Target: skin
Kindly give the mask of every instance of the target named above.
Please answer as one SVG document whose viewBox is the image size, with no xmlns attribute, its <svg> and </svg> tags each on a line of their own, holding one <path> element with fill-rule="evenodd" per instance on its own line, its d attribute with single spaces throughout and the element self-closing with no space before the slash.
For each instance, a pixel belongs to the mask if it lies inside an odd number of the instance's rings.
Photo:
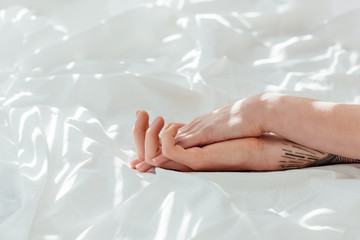
<svg viewBox="0 0 360 240">
<path fill-rule="evenodd" d="M 203 147 L 193 147 L 185 149 L 175 143 L 175 136 L 178 129 L 185 124 L 171 124 L 166 127 L 163 132 L 161 142 L 158 136 L 164 125 L 164 121 L 162 117 L 157 117 L 152 124 L 148 127 L 148 114 L 144 111 L 139 111 L 137 119 L 133 130 L 135 142 L 138 154 L 138 158 L 130 163 L 131 167 L 144 173 L 154 166 L 181 171 L 232 171 L 248 169 L 256 169 L 260 170 L 265 167 L 260 166 L 257 161 L 259 151 L 252 151 L 260 148 L 260 139 L 251 138 L 245 139 L 239 139 L 223 142 L 211 144 Z M 154 159 L 158 159 L 157 163 Z"/>
<path fill-rule="evenodd" d="M 152 161 L 153 158 L 158 157 L 163 158 L 161 166 L 168 169 L 175 169 L 181 171 L 191 171 L 191 169 L 181 164 L 171 161 L 168 159 L 163 157 L 160 142 L 159 134 L 164 125 L 164 119 L 161 117 L 156 118 L 154 122 L 149 127 L 149 116 L 147 112 L 143 111 L 137 111 L 137 119 L 134 126 L 133 131 L 134 139 L 137 151 L 138 157 L 136 160 L 130 162 L 130 167 L 137 170 L 141 172 L 145 172 L 152 168 L 154 164 Z"/>
<path fill-rule="evenodd" d="M 304 146 L 326 152 L 330 152 L 336 155 L 343 156 L 350 158 L 360 158 L 360 153 L 359 149 L 360 143 L 360 105 L 343 104 L 319 101 L 317 100 L 286 95 L 270 93 L 262 93 L 236 102 L 233 104 L 217 110 L 211 113 L 195 118 L 193 121 L 179 129 L 179 133 L 176 137 L 177 143 L 186 148 L 195 146 L 211 144 L 212 143 L 232 139 L 248 137 L 258 137 L 267 132 L 271 132 Z"/>
<path fill-rule="evenodd" d="M 136 120 L 133 131 L 135 143 L 138 154 L 138 158 L 130 163 L 130 167 L 144 173 L 154 166 L 169 169 L 181 171 L 270 171 L 281 170 L 341 163 L 356 163 L 360 160 L 342 157 L 312 149 L 295 143 L 273 134 L 263 134 L 257 137 L 251 137 L 234 139 L 198 146 L 185 148 L 177 142 L 178 130 L 187 126 L 179 123 L 166 125 L 160 140 L 159 135 L 164 125 L 164 119 L 158 116 L 150 126 L 148 122 L 149 118 L 148 114 L 144 111 L 138 111 Z"/>
<path fill-rule="evenodd" d="M 265 131 L 263 128 L 261 120 L 261 114 L 262 110 L 256 107 L 257 103 L 252 97 L 247 99 L 239 100 L 233 104 L 214 111 L 196 118 L 188 124 L 180 128 L 176 138 L 176 143 L 186 148 L 196 146 L 202 146 L 217 142 L 233 139 L 248 137 L 260 137 Z"/>
</svg>

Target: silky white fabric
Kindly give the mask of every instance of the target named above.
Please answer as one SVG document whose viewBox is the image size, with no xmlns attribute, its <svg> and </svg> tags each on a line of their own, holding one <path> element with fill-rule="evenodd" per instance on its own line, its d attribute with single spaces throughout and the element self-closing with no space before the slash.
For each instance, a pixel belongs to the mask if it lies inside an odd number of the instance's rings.
<svg viewBox="0 0 360 240">
<path fill-rule="evenodd" d="M 148 110 L 152 118 L 160 114 L 169 122 L 188 122 L 197 116 L 256 93 L 267 91 L 284 93 L 346 103 L 360 103 L 360 5 L 358 0 L 159 0 L 129 0 L 19 1 L 0 1 L 0 230 L 1 239 L 222 239 L 327 239 L 358 239 L 360 235 L 360 165 L 339 165 L 269 173 L 236 172 L 232 173 L 184 173 L 158 169 L 145 173 L 139 173 L 128 168 L 128 162 L 136 157 L 132 136 L 132 127 L 137 109 Z"/>
</svg>

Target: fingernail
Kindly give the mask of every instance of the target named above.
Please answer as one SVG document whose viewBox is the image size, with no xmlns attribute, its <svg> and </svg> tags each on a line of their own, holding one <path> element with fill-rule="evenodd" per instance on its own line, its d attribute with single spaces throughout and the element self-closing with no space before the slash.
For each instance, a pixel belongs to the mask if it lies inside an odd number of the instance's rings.
<svg viewBox="0 0 360 240">
<path fill-rule="evenodd" d="M 140 170 L 144 170 L 143 169 L 146 164 L 146 162 L 143 162 L 139 163 L 135 166 L 137 170 L 142 171 Z"/>
<path fill-rule="evenodd" d="M 159 117 L 156 117 L 151 124 L 150 127 L 156 124 L 159 119 Z"/>
<path fill-rule="evenodd" d="M 129 165 L 132 169 L 136 169 L 136 166 L 135 161 L 136 161 L 138 160 L 134 160 L 130 162 Z"/>
<path fill-rule="evenodd" d="M 174 123 L 173 125 L 168 128 L 170 129 L 168 130 L 173 131 L 176 127 Z M 176 128 L 176 132 L 176 134 L 178 130 Z"/>
<path fill-rule="evenodd" d="M 137 119 L 140 111 L 141 110 L 137 110 L 136 113 L 136 117 Z"/>
</svg>

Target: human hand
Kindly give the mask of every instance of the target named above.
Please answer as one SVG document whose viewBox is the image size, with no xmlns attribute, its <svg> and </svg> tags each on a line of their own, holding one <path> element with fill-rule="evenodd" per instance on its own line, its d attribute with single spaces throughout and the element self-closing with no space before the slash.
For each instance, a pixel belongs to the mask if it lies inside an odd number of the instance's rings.
<svg viewBox="0 0 360 240">
<path fill-rule="evenodd" d="M 156 157 L 162 161 L 161 167 L 171 169 L 182 171 L 189 171 L 191 170 L 187 167 L 178 163 L 173 162 L 166 158 L 161 154 L 161 141 L 158 136 L 160 132 L 164 125 L 164 119 L 161 117 L 157 117 L 149 127 L 149 116 L 147 112 L 143 111 L 137 111 L 137 119 L 134 126 L 133 130 L 134 140 L 137 150 L 138 158 L 130 162 L 130 167 L 137 170 L 141 172 L 146 172 L 154 166 L 152 159 Z M 178 124 L 179 127 L 184 125 L 182 124 Z"/>
<path fill-rule="evenodd" d="M 138 153 L 138 158 L 130 163 L 131 167 L 141 172 L 145 172 L 154 166 L 169 169 L 181 171 L 270 171 L 309 167 L 341 163 L 358 163 L 360 160 L 342 157 L 312 149 L 295 143 L 273 134 L 265 134 L 259 137 L 244 138 L 225 141 L 207 145 L 202 147 L 193 147 L 186 149 L 176 143 L 175 137 L 178 129 L 185 124 L 172 124 L 163 131 L 162 140 L 158 136 L 164 125 L 164 120 L 160 117 L 149 127 L 148 121 L 150 116 L 144 111 L 140 111 L 134 127 L 134 137 Z"/>
<path fill-rule="evenodd" d="M 180 126 L 174 124 L 162 132 L 162 153 L 165 158 L 155 158 L 154 163 L 161 167 L 162 163 L 166 162 L 166 159 L 170 159 L 174 162 L 179 163 L 190 168 L 194 171 L 255 171 L 276 170 L 270 162 L 263 161 L 263 140 L 260 138 L 247 138 L 230 140 L 211 144 L 200 147 L 193 147 L 185 149 L 176 143 L 175 137 Z"/>
<path fill-rule="evenodd" d="M 138 153 L 138 159 L 131 162 L 130 165 L 133 169 L 137 169 L 141 172 L 145 172 L 154 166 L 181 171 L 227 171 L 250 170 L 276 170 L 276 166 L 272 166 L 269 162 L 263 161 L 263 144 L 264 142 L 262 138 L 248 138 L 231 140 L 208 145 L 203 147 L 194 147 L 185 149 L 180 146 L 175 144 L 175 135 L 177 131 L 184 124 L 172 124 L 169 128 L 164 130 L 161 142 L 158 136 L 165 122 L 160 116 L 149 128 L 148 123 L 149 115 L 144 111 L 140 111 L 134 127 L 134 138 Z"/>
<path fill-rule="evenodd" d="M 262 135 L 265 131 L 261 124 L 261 110 L 259 106 L 261 95 L 257 95 L 238 101 L 233 104 L 196 118 L 193 121 L 179 129 L 179 131 L 175 138 L 177 144 L 185 148 L 197 146 L 204 146 L 210 144 L 227 140 L 248 137 L 257 137 Z"/>
<path fill-rule="evenodd" d="M 194 147 L 186 149 L 176 143 L 175 137 L 179 126 L 174 125 L 163 131 L 162 138 L 163 143 L 162 148 L 163 154 L 166 158 L 178 163 L 182 164 L 194 170 L 201 171 L 269 171 L 286 170 L 335 164 L 352 163 L 359 163 L 360 159 L 354 159 L 319 151 L 293 142 L 274 134 L 264 134 L 259 137 L 244 138 L 226 141 L 212 144 L 201 147 Z M 159 159 L 156 164 L 160 164 L 166 159 Z"/>
</svg>

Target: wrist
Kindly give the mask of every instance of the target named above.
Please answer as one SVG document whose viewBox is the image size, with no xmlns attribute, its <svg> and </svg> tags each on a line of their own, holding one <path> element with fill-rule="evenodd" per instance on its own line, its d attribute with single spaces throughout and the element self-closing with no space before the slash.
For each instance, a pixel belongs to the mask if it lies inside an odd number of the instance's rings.
<svg viewBox="0 0 360 240">
<path fill-rule="evenodd" d="M 273 109 L 275 108 L 279 101 L 278 101 L 281 95 L 282 94 L 272 93 L 261 93 L 251 97 L 250 101 L 249 101 L 251 106 L 250 107 L 252 113 L 252 117 L 255 123 L 262 133 L 271 132 L 272 132 L 272 123 L 274 118 Z"/>
</svg>

